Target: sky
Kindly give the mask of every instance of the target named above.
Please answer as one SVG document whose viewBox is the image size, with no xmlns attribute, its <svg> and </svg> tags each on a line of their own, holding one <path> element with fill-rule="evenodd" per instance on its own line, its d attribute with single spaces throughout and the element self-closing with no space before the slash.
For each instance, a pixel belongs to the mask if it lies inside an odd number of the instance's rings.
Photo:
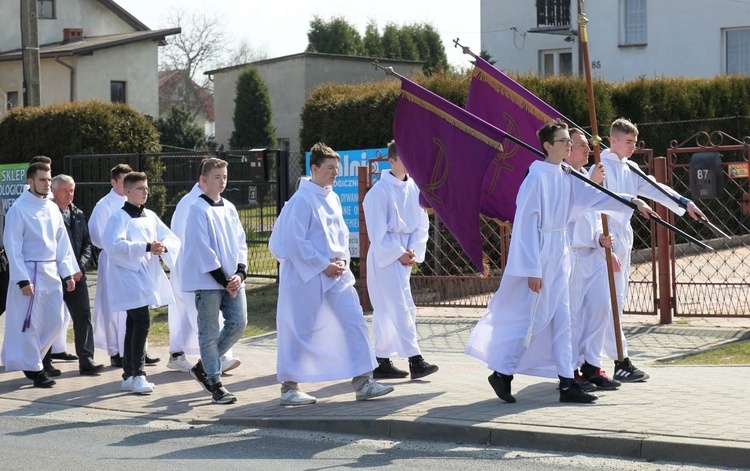
<svg viewBox="0 0 750 471">
<path fill-rule="evenodd" d="M 158 29 L 172 26 L 165 23 L 165 17 L 176 8 L 181 8 L 188 12 L 206 12 L 226 21 L 226 29 L 236 45 L 244 39 L 256 50 L 261 51 L 271 58 L 303 52 L 307 45 L 307 33 L 311 19 L 316 15 L 326 20 L 341 15 L 363 35 L 368 21 L 374 18 L 382 34 L 383 26 L 390 22 L 400 25 L 411 23 L 430 23 L 437 29 L 441 36 L 450 64 L 460 67 L 468 67 L 468 58 L 453 46 L 452 40 L 460 37 L 461 44 L 470 47 L 474 53 L 480 53 L 480 0 L 466 0 L 459 2 L 444 0 L 214 0 L 115 0 L 119 4 L 151 29 Z"/>
</svg>

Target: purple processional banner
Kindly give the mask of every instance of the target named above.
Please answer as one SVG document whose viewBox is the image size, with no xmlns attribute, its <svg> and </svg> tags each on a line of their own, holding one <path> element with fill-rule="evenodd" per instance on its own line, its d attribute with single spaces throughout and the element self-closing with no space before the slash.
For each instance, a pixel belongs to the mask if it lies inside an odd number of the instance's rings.
<svg viewBox="0 0 750 471">
<path fill-rule="evenodd" d="M 402 77 L 402 86 L 394 120 L 394 135 L 399 153 L 410 175 L 419 186 L 422 197 L 457 240 L 476 268 L 483 272 L 482 238 L 480 231 L 480 214 L 504 220 L 512 220 L 515 212 L 515 201 L 519 186 L 530 164 L 539 158 L 534 154 L 517 152 L 511 155 L 504 149 L 505 132 L 407 79 Z"/>
</svg>

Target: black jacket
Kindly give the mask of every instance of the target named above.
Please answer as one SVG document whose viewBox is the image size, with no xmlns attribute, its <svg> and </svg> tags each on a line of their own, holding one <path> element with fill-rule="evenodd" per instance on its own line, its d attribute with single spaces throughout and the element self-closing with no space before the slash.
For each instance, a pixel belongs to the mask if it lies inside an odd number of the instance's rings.
<svg viewBox="0 0 750 471">
<path fill-rule="evenodd" d="M 91 260 L 92 256 L 93 246 L 90 237 L 86 216 L 81 210 L 71 203 L 69 207 L 70 213 L 70 223 L 65 222 L 69 238 L 77 261 L 80 269 L 84 273 Z"/>
</svg>

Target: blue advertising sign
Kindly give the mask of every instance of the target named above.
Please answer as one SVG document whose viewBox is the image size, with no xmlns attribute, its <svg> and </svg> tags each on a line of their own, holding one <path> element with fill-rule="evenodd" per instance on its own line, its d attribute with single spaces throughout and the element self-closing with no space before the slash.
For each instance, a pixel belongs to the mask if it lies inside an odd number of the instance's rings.
<svg viewBox="0 0 750 471">
<path fill-rule="evenodd" d="M 26 171 L 28 167 L 28 163 L 20 164 L 8 164 L 0 165 L 0 201 L 6 214 L 8 210 L 19 196 L 21 195 L 27 182 Z"/>
<path fill-rule="evenodd" d="M 353 258 L 359 258 L 359 204 L 358 181 L 358 168 L 369 164 L 369 160 L 387 157 L 387 148 L 354 150 L 337 151 L 341 158 L 338 170 L 339 174 L 336 179 L 333 190 L 339 197 L 342 204 L 343 216 L 350 232 L 350 253 Z M 305 152 L 306 175 L 311 176 L 310 165 L 310 152 Z M 378 162 L 378 172 L 390 168 L 388 161 Z"/>
</svg>

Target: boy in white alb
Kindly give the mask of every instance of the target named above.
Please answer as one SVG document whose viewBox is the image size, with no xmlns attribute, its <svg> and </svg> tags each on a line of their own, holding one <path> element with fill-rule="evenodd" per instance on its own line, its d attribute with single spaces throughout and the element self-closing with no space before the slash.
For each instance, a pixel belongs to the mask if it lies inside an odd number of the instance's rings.
<svg viewBox="0 0 750 471">
<path fill-rule="evenodd" d="M 197 312 L 194 293 L 182 291 L 182 272 L 189 269 L 183 262 L 184 257 L 180 256 L 176 261 L 175 269 L 171 271 L 170 278 L 174 296 L 174 301 L 169 307 L 168 319 L 170 340 L 169 345 L 170 355 L 167 368 L 188 373 L 194 365 L 187 359 L 186 355 L 200 355 L 200 350 L 198 338 Z M 187 219 L 190 207 L 205 191 L 205 185 L 200 179 L 199 171 L 199 180 L 186 195 L 181 198 L 176 207 L 172 217 L 170 227 L 174 234 L 184 243 L 187 230 Z M 238 367 L 242 363 L 239 359 L 232 356 L 231 349 L 221 357 L 221 369 L 222 373 L 229 371 Z M 218 320 L 223 326 L 223 317 Z M 201 171 L 205 159 L 200 164 Z"/>
<path fill-rule="evenodd" d="M 130 172 L 122 179 L 126 200 L 122 208 L 113 213 L 102 234 L 102 242 L 109 264 L 106 281 L 111 310 L 116 311 L 126 311 L 127 315 L 122 360 L 123 371 L 121 389 L 139 394 L 150 394 L 155 386 L 146 380 L 144 369 L 146 340 L 150 327 L 149 308 L 167 305 L 173 301 L 172 291 L 161 264 L 162 260 L 168 267 L 173 268 L 181 246 L 180 241 L 158 217 L 155 213 L 145 208 L 149 192 L 146 174 L 139 172 Z"/>
<path fill-rule="evenodd" d="M 189 372 L 212 397 L 212 403 L 225 404 L 236 402 L 237 398 L 224 387 L 220 379 L 221 371 L 221 358 L 240 338 L 247 324 L 247 306 L 244 281 L 246 277 L 247 255 L 246 235 L 235 206 L 221 196 L 227 185 L 227 162 L 216 158 L 209 158 L 203 162 L 200 180 L 205 190 L 189 208 L 185 238 L 183 269 L 181 273 L 183 291 L 194 292 L 197 312 L 198 335 L 201 358 Z M 219 315 L 224 317 L 224 325 L 220 328 Z"/>
<path fill-rule="evenodd" d="M 316 403 L 315 398 L 301 391 L 298 382 L 303 381 L 315 382 L 332 381 L 352 377 L 351 383 L 357 400 L 366 400 L 393 392 L 392 387 L 379 384 L 372 379 L 372 371 L 377 365 L 370 342 L 368 330 L 354 285 L 354 278 L 349 268 L 349 234 L 343 218 L 340 200 L 332 189 L 338 170 L 340 156 L 328 146 L 318 143 L 311 148 L 310 165 L 312 176 L 310 181 L 301 180 L 299 189 L 285 205 L 275 224 L 269 243 L 269 249 L 280 263 L 279 292 L 277 314 L 277 379 L 281 384 L 281 405 L 299 405 Z"/>
<path fill-rule="evenodd" d="M 374 378 L 401 378 L 411 374 L 411 379 L 421 378 L 438 371 L 438 366 L 427 363 L 423 358 L 417 341 L 416 323 L 416 307 L 413 300 L 409 283 L 412 268 L 415 264 L 424 261 L 428 236 L 429 221 L 426 211 L 419 206 L 419 188 L 409 177 L 403 163 L 399 158 L 394 140 L 388 144 L 388 157 L 391 169 L 383 171 L 380 179 L 368 192 L 363 202 L 370 247 L 367 256 L 367 284 L 369 296 L 373 307 L 373 328 L 376 340 L 375 349 L 378 366 L 373 372 Z M 409 358 L 409 373 L 395 367 L 389 358 L 393 356 Z"/>
<path fill-rule="evenodd" d="M 628 120 L 620 118 L 612 123 L 610 133 L 610 149 L 601 152 L 601 161 L 604 165 L 607 176 L 603 186 L 613 191 L 643 196 L 656 201 L 680 216 L 685 213 L 685 209 L 651 185 L 630 168 L 638 165 L 629 160 L 636 148 L 638 132 L 637 127 Z M 615 278 L 618 302 L 619 316 L 622 317 L 624 307 L 627 299 L 633 238 L 633 230 L 628 219 L 612 218 L 609 229 L 617 242 L 614 247 L 614 251 L 621 263 L 622 268 Z M 621 334 L 624 361 L 618 361 L 616 347 L 614 329 L 611 328 L 605 338 L 604 355 L 616 361 L 613 378 L 622 382 L 638 382 L 648 379 L 649 375 L 633 365 L 629 358 L 625 336 Z M 692 201 L 686 199 L 667 186 L 658 184 L 666 191 L 682 202 L 687 207 L 687 211 L 693 219 L 706 218 Z"/>
<path fill-rule="evenodd" d="M 112 187 L 109 193 L 99 200 L 95 206 L 88 222 L 89 234 L 93 245 L 100 249 L 97 268 L 97 282 L 92 322 L 94 329 L 94 336 L 95 346 L 106 351 L 110 357 L 111 366 L 118 368 L 122 367 L 122 357 L 125 331 L 126 313 L 111 310 L 110 294 L 107 290 L 108 267 L 109 268 L 107 253 L 103 250 L 102 235 L 112 215 L 122 208 L 127 199 L 123 185 L 124 176 L 133 171 L 128 164 L 118 164 L 110 170 L 110 183 Z M 150 358 L 146 353 L 146 364 L 158 363 L 159 358 Z"/>
<path fill-rule="evenodd" d="M 53 375 L 60 375 L 59 370 L 53 368 L 48 355 L 51 346 L 63 323 L 63 282 L 67 291 L 75 290 L 73 275 L 79 270 L 73 265 L 75 258 L 60 211 L 47 197 L 51 181 L 51 170 L 48 164 L 35 163 L 30 165 L 27 171 L 28 190 L 24 191 L 9 210 L 6 216 L 3 239 L 9 263 L 9 285 L 6 320 L 2 350 L 2 359 L 6 371 L 22 370 L 28 379 L 32 380 L 35 387 L 50 388 L 56 383 L 47 375 L 54 369 Z"/>
<path fill-rule="evenodd" d="M 586 211 L 567 225 L 567 234 L 571 249 L 570 306 L 572 341 L 572 355 L 575 378 L 585 390 L 615 390 L 622 384 L 618 381 L 609 378 L 601 367 L 601 356 L 606 334 L 612 321 L 612 313 L 604 247 L 612 247 L 614 240 L 612 234 L 604 238 L 600 213 Z M 569 157 L 564 159 L 576 172 L 587 172 L 583 167 L 588 161 L 590 149 L 586 138 L 580 129 L 572 128 L 570 134 L 573 144 Z M 600 162 L 592 172 L 591 180 L 601 185 L 605 176 L 604 166 Z M 620 271 L 619 261 L 613 252 L 613 266 L 615 273 Z"/>
<path fill-rule="evenodd" d="M 618 201 L 565 173 L 561 166 L 562 159 L 569 155 L 572 143 L 566 124 L 558 121 L 544 126 L 538 131 L 539 141 L 546 155 L 546 160 L 533 162 L 517 196 L 517 206 L 507 264 L 498 290 L 487 306 L 487 311 L 474 329 L 465 351 L 493 370 L 488 380 L 499 398 L 507 402 L 516 402 L 511 393 L 511 382 L 515 373 L 547 377 L 558 377 L 560 381 L 559 402 L 591 403 L 598 398 L 580 388 L 573 375 L 568 279 L 570 270 L 568 242 L 565 231 L 567 224 L 582 211 L 601 210 L 629 213 L 630 209 Z M 653 213 L 644 202 L 633 198 L 640 211 Z"/>
</svg>

